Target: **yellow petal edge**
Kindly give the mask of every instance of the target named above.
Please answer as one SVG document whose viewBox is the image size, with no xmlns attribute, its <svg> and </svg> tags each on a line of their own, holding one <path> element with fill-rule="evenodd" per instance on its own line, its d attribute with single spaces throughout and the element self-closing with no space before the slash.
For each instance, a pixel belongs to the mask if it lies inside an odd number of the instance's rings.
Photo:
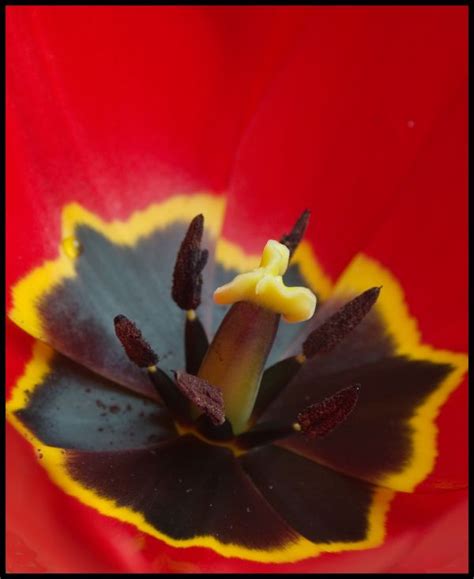
<svg viewBox="0 0 474 579">
<path fill-rule="evenodd" d="M 38 339 L 34 346 L 32 356 L 16 385 L 7 404 L 7 419 L 31 444 L 42 457 L 41 463 L 53 481 L 65 492 L 104 515 L 134 525 L 137 529 L 174 547 L 208 547 L 223 556 L 264 563 L 291 563 L 322 554 L 373 548 L 383 543 L 385 532 L 385 520 L 394 492 L 385 488 L 375 489 L 368 515 L 366 535 L 359 541 L 316 544 L 300 536 L 279 548 L 269 550 L 251 549 L 233 543 L 222 543 L 213 536 L 199 536 L 185 540 L 176 540 L 159 531 L 148 523 L 142 514 L 101 495 L 72 478 L 67 468 L 67 456 L 62 449 L 49 446 L 40 441 L 16 416 L 17 412 L 28 405 L 28 400 L 35 388 L 40 387 L 51 371 L 55 351 Z M 211 228 L 211 235 L 218 236 L 226 203 L 222 197 L 205 193 L 192 195 L 181 195 L 151 206 L 146 210 L 134 213 L 126 222 L 107 222 L 74 202 L 64 208 L 62 218 L 62 240 L 74 235 L 75 228 L 85 223 L 116 243 L 133 246 L 143 237 L 166 227 L 172 222 L 192 219 L 199 211 L 206 215 L 206 228 Z M 58 258 L 47 262 L 22 277 L 13 288 L 14 305 L 8 316 L 33 336 L 40 337 L 42 333 L 41 319 L 37 306 L 39 299 L 48 293 L 64 279 L 76 275 L 73 261 L 61 241 Z M 318 262 L 310 244 L 304 240 L 293 255 L 292 263 L 298 266 L 309 286 L 325 300 L 330 296 L 333 284 Z M 259 258 L 254 254 L 247 254 L 236 244 L 220 237 L 216 249 L 216 260 L 223 268 L 245 271 L 258 266 Z"/>
</svg>

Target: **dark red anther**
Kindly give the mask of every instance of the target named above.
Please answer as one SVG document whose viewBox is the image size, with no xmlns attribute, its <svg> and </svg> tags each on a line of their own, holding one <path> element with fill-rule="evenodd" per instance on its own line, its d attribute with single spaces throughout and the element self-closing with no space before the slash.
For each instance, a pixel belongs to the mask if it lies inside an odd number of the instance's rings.
<svg viewBox="0 0 474 579">
<path fill-rule="evenodd" d="M 214 425 L 222 425 L 225 421 L 224 400 L 221 390 L 202 379 L 182 371 L 176 371 L 175 376 L 177 386 L 187 399 L 191 401 L 207 415 Z"/>
<path fill-rule="evenodd" d="M 142 333 L 133 322 L 123 315 L 119 315 L 114 318 L 115 332 L 123 347 L 129 359 L 138 366 L 143 368 L 156 365 L 158 361 L 158 357 L 146 340 L 142 337 Z"/>
<path fill-rule="evenodd" d="M 179 250 L 176 261 L 173 276 L 172 297 L 176 304 L 183 310 L 194 310 L 201 304 L 202 272 L 207 262 L 208 256 L 208 250 L 201 250 L 201 243 L 203 234 L 204 218 L 202 214 L 199 214 L 190 223 L 188 230 Z"/>
<path fill-rule="evenodd" d="M 374 287 L 367 290 L 346 304 L 335 313 L 324 323 L 318 328 L 311 332 L 303 344 L 303 352 L 306 357 L 310 358 L 320 353 L 328 353 L 334 348 L 361 322 L 371 309 L 375 303 L 379 295 L 381 287 Z"/>
<path fill-rule="evenodd" d="M 346 420 L 354 408 L 357 402 L 360 388 L 358 384 L 346 388 L 339 391 L 335 394 L 317 403 L 311 405 L 298 414 L 297 421 L 301 428 L 302 432 L 312 438 L 323 437 L 329 433 Z"/>
<path fill-rule="evenodd" d="M 304 210 L 298 219 L 295 223 L 290 233 L 286 234 L 281 237 L 280 242 L 281 243 L 287 246 L 290 252 L 290 258 L 291 258 L 303 237 L 305 232 L 308 225 L 309 219 L 311 214 L 309 210 Z"/>
</svg>

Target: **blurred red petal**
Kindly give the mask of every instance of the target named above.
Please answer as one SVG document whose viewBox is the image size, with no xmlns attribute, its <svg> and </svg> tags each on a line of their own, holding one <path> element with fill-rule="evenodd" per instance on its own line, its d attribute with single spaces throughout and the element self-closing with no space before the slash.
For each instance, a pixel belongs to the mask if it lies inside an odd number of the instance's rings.
<svg viewBox="0 0 474 579">
<path fill-rule="evenodd" d="M 467 11 L 461 7 L 378 7 L 338 9 L 314 6 L 308 13 L 307 24 L 291 57 L 270 86 L 243 138 L 236 157 L 225 233 L 232 238 L 242 240 L 249 249 L 261 248 L 266 239 L 285 231 L 302 209 L 310 207 L 314 214 L 308 234 L 326 271 L 336 277 L 356 252 L 366 244 L 381 221 L 387 217 L 400 196 L 404 195 L 403 180 L 414 166 L 427 140 L 436 137 L 436 123 L 460 90 L 466 91 L 467 65 Z M 266 221 L 252 219 L 253 215 L 268 212 Z M 449 144 L 453 155 L 462 144 L 457 141 Z M 442 218 L 446 213 L 438 211 L 433 218 Z"/>
<path fill-rule="evenodd" d="M 7 553 L 8 571 L 16 573 L 29 572 L 128 572 L 137 567 L 129 548 L 114 541 L 120 538 L 120 533 L 114 533 L 109 519 L 105 519 L 62 492 L 49 480 L 47 474 L 35 460 L 33 448 L 12 427 L 7 428 Z"/>
<path fill-rule="evenodd" d="M 386 569 L 390 573 L 425 573 L 428 568 L 433 573 L 468 573 L 468 510 L 467 491 L 457 496 L 449 497 L 451 505 L 444 509 L 442 514 L 438 513 L 439 505 L 439 496 L 433 497 L 432 502 L 436 503 L 436 516 L 426 528 L 424 532 L 413 545 L 408 557 L 401 557 L 391 566 Z"/>
<path fill-rule="evenodd" d="M 442 111 L 409 173 L 400 184 L 403 194 L 361 249 L 387 266 L 402 283 L 411 312 L 417 319 L 424 339 L 434 346 L 464 351 L 467 344 L 467 191 L 467 95 L 464 89 L 455 95 Z"/>
</svg>

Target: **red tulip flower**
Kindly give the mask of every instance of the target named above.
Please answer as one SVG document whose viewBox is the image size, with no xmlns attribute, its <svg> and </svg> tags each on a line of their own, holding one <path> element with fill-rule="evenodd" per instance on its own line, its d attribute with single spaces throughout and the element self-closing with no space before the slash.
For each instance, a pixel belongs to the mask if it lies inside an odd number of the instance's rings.
<svg viewBox="0 0 474 579">
<path fill-rule="evenodd" d="M 9 7 L 7 11 L 7 116 L 8 354 L 7 569 L 11 572 L 463 572 L 467 566 L 466 466 L 467 156 L 467 8 L 458 7 Z M 312 300 L 317 299 L 315 316 L 304 324 L 293 323 L 304 299 Z"/>
</svg>

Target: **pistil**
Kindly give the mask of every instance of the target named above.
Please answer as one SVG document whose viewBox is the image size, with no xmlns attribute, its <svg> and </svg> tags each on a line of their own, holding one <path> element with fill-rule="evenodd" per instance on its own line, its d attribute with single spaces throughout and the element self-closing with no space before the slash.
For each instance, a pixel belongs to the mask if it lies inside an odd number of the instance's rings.
<svg viewBox="0 0 474 579">
<path fill-rule="evenodd" d="M 200 377 L 219 387 L 223 391 L 226 416 L 231 423 L 235 434 L 238 434 L 246 429 L 258 392 L 265 363 L 274 341 L 281 315 L 288 322 L 295 323 L 308 319 L 313 315 L 316 303 L 315 295 L 306 288 L 285 286 L 282 279 L 288 265 L 290 251 L 286 246 L 271 239 L 265 247 L 259 268 L 237 276 L 233 281 L 217 289 L 214 294 L 215 302 L 222 304 L 234 304 L 225 317 L 203 361 L 198 373 Z"/>
</svg>

